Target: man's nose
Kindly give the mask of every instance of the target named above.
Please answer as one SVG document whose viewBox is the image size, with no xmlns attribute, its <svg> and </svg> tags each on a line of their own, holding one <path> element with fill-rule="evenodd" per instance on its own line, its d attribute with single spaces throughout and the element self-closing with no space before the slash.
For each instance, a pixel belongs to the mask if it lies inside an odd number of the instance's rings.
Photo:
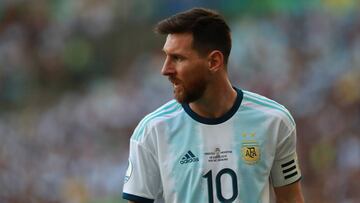
<svg viewBox="0 0 360 203">
<path fill-rule="evenodd" d="M 162 75 L 167 76 L 175 73 L 175 69 L 173 65 L 169 59 L 169 58 L 168 56 L 165 60 L 161 71 Z"/>
</svg>

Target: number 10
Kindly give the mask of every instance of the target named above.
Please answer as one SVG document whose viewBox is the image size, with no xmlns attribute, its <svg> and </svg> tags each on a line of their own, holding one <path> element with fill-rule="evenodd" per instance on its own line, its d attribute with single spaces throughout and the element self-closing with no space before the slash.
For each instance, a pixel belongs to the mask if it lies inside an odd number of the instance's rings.
<svg viewBox="0 0 360 203">
<path fill-rule="evenodd" d="M 237 178 L 236 174 L 232 169 L 226 168 L 219 171 L 215 178 L 216 190 L 217 197 L 220 202 L 225 203 L 230 203 L 234 201 L 237 197 L 238 195 Z M 226 174 L 230 175 L 230 176 L 232 180 L 232 187 L 233 193 L 231 197 L 227 199 L 222 195 L 221 182 L 221 176 L 223 175 Z M 213 187 L 212 170 L 208 171 L 203 177 L 207 179 L 208 189 L 209 203 L 214 203 L 213 194 Z"/>
</svg>

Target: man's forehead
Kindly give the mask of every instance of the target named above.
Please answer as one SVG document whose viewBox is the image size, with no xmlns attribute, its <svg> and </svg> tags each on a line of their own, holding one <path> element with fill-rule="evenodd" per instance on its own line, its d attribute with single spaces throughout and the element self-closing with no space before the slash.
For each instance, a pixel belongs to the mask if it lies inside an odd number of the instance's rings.
<svg viewBox="0 0 360 203">
<path fill-rule="evenodd" d="M 191 33 L 177 33 L 173 34 L 168 34 L 163 49 L 166 52 L 176 51 L 182 49 L 192 49 L 192 42 L 193 38 Z"/>
</svg>

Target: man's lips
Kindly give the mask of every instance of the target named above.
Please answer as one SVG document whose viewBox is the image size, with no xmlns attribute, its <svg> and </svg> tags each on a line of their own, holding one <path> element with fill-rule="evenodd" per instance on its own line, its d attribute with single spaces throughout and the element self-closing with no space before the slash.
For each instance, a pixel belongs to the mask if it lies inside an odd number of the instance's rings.
<svg viewBox="0 0 360 203">
<path fill-rule="evenodd" d="M 182 88 L 181 87 L 180 84 L 181 86 L 181 81 L 177 79 L 173 78 L 169 78 L 169 80 L 172 84 L 173 86 L 173 90 L 175 91 L 177 91 Z"/>
<path fill-rule="evenodd" d="M 179 85 L 180 83 L 180 81 L 174 78 L 169 78 L 169 80 L 175 87 Z"/>
</svg>

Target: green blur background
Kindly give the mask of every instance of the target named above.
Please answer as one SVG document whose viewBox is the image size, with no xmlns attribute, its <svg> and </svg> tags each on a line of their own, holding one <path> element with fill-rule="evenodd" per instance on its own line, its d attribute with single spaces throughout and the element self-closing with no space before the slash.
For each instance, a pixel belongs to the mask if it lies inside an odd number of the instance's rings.
<svg viewBox="0 0 360 203">
<path fill-rule="evenodd" d="M 360 20 L 360 1 L 353 0 L 182 0 L 0 0 L 0 202 L 5 203 L 122 203 L 121 194 L 124 174 L 127 166 L 128 146 L 131 133 L 141 118 L 173 97 L 167 78 L 161 76 L 160 71 L 164 57 L 161 50 L 165 37 L 155 35 L 152 31 L 155 22 L 181 11 L 198 6 L 215 9 L 224 15 L 232 30 L 233 46 L 229 64 L 229 73 L 232 83 L 241 88 L 260 93 L 285 105 L 293 115 L 297 123 L 298 139 L 298 150 L 303 176 L 302 183 L 306 201 L 313 203 L 351 203 L 360 202 Z"/>
</svg>

